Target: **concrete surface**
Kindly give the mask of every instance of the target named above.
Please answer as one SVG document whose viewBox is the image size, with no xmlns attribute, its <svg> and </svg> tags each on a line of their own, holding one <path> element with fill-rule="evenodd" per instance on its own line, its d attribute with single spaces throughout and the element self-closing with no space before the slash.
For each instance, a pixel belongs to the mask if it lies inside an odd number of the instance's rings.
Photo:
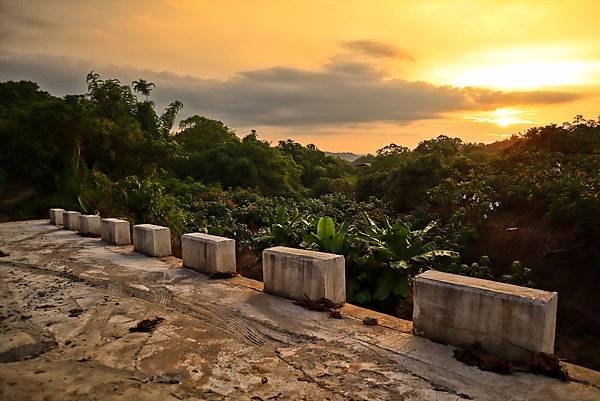
<svg viewBox="0 0 600 401">
<path fill-rule="evenodd" d="M 56 225 L 62 225 L 62 214 L 65 210 L 64 209 L 56 208 L 50 208 L 49 213 L 50 223 Z"/>
<path fill-rule="evenodd" d="M 81 215 L 79 218 L 79 229 L 78 231 L 80 235 L 88 236 L 93 237 L 97 237 L 101 236 L 101 217 L 98 215 Z"/>
<path fill-rule="evenodd" d="M 434 400 L 442 401 L 470 400 L 568 400 L 591 401 L 600 399 L 598 372 L 587 370 L 584 376 L 575 369 L 577 382 L 567 382 L 520 372 L 507 376 L 484 372 L 456 361 L 452 356 L 452 348 L 410 334 L 411 323 L 347 304 L 341 309 L 345 319 L 330 319 L 327 313 L 310 312 L 288 300 L 262 293 L 260 283 L 240 277 L 227 280 L 210 280 L 203 274 L 181 267 L 181 260 L 173 257 L 152 258 L 133 252 L 133 246 L 114 246 L 64 230 L 58 230 L 44 221 L 0 223 L 0 249 L 11 255 L 0 259 L 0 399 L 9 401 L 66 400 L 138 400 L 161 401 L 192 400 Z M 137 323 L 157 316 L 165 319 L 150 333 L 129 332 Z M 379 326 L 364 326 L 361 320 L 366 316 L 377 317 Z"/>
<path fill-rule="evenodd" d="M 342 303 L 346 302 L 345 281 L 345 261 L 344 256 L 308 250 L 283 247 L 272 247 L 263 251 L 263 276 L 265 292 L 301 301 L 307 298 L 314 301 L 325 298 L 335 303 Z"/>
<path fill-rule="evenodd" d="M 149 256 L 158 257 L 162 257 L 171 255 L 171 243 L 170 230 L 169 228 L 150 224 L 133 225 L 133 240 L 134 250 Z"/>
<path fill-rule="evenodd" d="M 63 214 L 63 222 L 62 224 L 64 229 L 73 231 L 77 231 L 79 228 L 79 217 L 81 213 L 74 211 L 64 211 Z"/>
<path fill-rule="evenodd" d="M 236 259 L 235 240 L 223 237 L 200 233 L 190 233 L 182 235 L 181 240 L 183 266 L 189 268 L 208 274 L 221 273 L 236 273 Z"/>
<path fill-rule="evenodd" d="M 105 218 L 101 220 L 101 239 L 106 242 L 116 245 L 127 245 L 131 244 L 130 225 L 128 221 L 120 219 L 112 218 Z"/>
<path fill-rule="evenodd" d="M 554 345 L 558 294 L 540 290 L 436 271 L 430 270 L 415 276 L 413 320 L 415 334 L 437 341 L 458 346 L 468 346 L 478 342 L 489 352 L 516 361 L 527 361 L 533 353 L 554 354 Z"/>
</svg>

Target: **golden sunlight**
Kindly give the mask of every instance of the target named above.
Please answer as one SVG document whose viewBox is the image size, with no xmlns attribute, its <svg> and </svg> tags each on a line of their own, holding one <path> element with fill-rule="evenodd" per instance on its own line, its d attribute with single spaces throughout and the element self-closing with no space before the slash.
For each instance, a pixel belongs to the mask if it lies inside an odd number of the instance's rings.
<svg viewBox="0 0 600 401">
<path fill-rule="evenodd" d="M 588 59 L 585 55 L 585 49 L 577 49 L 559 46 L 549 47 L 519 47 L 504 49 L 490 49 L 481 53 L 470 54 L 453 64 L 433 73 L 437 79 L 445 83 L 460 87 L 485 87 L 503 90 L 526 90 L 566 86 L 586 85 L 600 80 L 600 62 L 596 59 Z"/>
<path fill-rule="evenodd" d="M 597 62 L 575 61 L 530 61 L 524 62 L 489 65 L 467 69 L 460 73 L 452 80 L 452 84 L 462 87 L 469 86 L 480 86 L 508 90 L 530 89 L 548 87 L 574 85 L 581 85 L 589 82 L 594 72 L 600 67 Z"/>
<path fill-rule="evenodd" d="M 501 127 L 506 127 L 511 125 L 526 124 L 532 124 L 536 122 L 522 117 L 527 111 L 507 108 L 499 108 L 492 112 L 483 113 L 483 115 L 477 116 L 471 116 L 465 117 L 469 120 L 481 123 L 495 124 Z"/>
</svg>

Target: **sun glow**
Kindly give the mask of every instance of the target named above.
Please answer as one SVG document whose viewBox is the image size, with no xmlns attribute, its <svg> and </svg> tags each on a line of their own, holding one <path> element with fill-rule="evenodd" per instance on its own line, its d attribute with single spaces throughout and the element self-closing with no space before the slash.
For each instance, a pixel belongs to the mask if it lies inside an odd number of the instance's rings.
<svg viewBox="0 0 600 401">
<path fill-rule="evenodd" d="M 434 73 L 437 80 L 459 87 L 475 86 L 492 88 L 502 90 L 527 90 L 545 88 L 586 85 L 600 80 L 600 60 L 587 58 L 585 52 L 562 46 L 548 47 L 516 48 L 490 50 L 480 53 L 472 53 L 456 63 Z"/>
<path fill-rule="evenodd" d="M 522 117 L 526 112 L 521 110 L 506 108 L 500 108 L 494 111 L 486 113 L 480 116 L 469 116 L 467 119 L 481 123 L 494 124 L 503 127 L 520 124 L 533 124 L 536 122 Z"/>
<path fill-rule="evenodd" d="M 535 62 L 510 63 L 478 67 L 461 72 L 452 80 L 452 84 L 462 87 L 469 86 L 481 86 L 509 90 L 529 89 L 560 86 L 581 85 L 589 82 L 593 71 L 598 68 L 598 63 L 579 61 L 562 61 L 546 62 Z"/>
</svg>

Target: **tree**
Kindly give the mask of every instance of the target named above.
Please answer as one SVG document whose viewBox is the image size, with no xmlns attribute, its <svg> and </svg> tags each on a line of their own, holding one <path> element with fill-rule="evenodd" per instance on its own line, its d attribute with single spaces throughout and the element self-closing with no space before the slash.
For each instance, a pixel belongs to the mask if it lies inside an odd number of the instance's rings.
<svg viewBox="0 0 600 401">
<path fill-rule="evenodd" d="M 406 153 L 410 151 L 407 147 L 397 145 L 393 143 L 390 144 L 376 151 L 377 156 L 381 156 L 398 155 Z"/>
<path fill-rule="evenodd" d="M 177 100 L 169 104 L 165 111 L 159 118 L 160 131 L 164 138 L 168 138 L 171 130 L 174 124 L 176 116 L 183 107 L 183 103 Z"/>
<path fill-rule="evenodd" d="M 423 141 L 415 148 L 415 152 L 420 153 L 436 154 L 445 157 L 451 156 L 455 154 L 460 150 L 463 145 L 462 139 L 458 138 L 451 138 L 445 135 L 439 135 L 437 138 Z"/>
<path fill-rule="evenodd" d="M 132 84 L 134 90 L 139 93 L 145 96 L 147 102 L 151 91 L 155 86 L 155 84 L 151 82 L 149 82 L 143 79 L 138 79 L 137 81 L 133 81 Z"/>
</svg>

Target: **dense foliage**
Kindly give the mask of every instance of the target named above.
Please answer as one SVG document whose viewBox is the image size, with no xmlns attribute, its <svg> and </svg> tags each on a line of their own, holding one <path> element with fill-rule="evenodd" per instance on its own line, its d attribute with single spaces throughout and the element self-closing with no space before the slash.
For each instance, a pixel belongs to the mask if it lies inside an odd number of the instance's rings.
<svg viewBox="0 0 600 401">
<path fill-rule="evenodd" d="M 243 137 L 219 121 L 196 115 L 182 119 L 177 130 L 173 128 L 183 105 L 175 100 L 159 115 L 149 97 L 154 84 L 139 79 L 130 85 L 89 73 L 87 93 L 58 98 L 42 91 L 32 82 L 0 82 L 0 189 L 5 199 L 26 188 L 34 193 L 9 213 L 11 218 L 42 216 L 49 207 L 60 206 L 108 216 L 123 216 L 135 223 L 147 222 L 169 226 L 174 234 L 175 250 L 180 233 L 202 231 L 236 238 L 240 253 L 251 252 L 259 259 L 261 250 L 270 245 L 298 246 L 346 255 L 349 300 L 392 312 L 410 293 L 412 276 L 430 267 L 523 285 L 534 285 L 536 265 L 527 264 L 516 251 L 502 250 L 507 259 L 494 260 L 484 241 L 494 223 L 523 215 L 547 225 L 552 232 L 568 232 L 572 241 L 564 246 L 586 252 L 588 263 L 597 267 L 600 259 L 597 239 L 600 233 L 600 122 L 576 118 L 573 123 L 533 128 L 522 135 L 491 145 L 463 143 L 460 139 L 443 136 L 422 142 L 413 150 L 391 144 L 352 163 L 325 154 L 313 145 L 303 146 L 289 139 L 274 145 L 260 139 L 254 131 Z M 502 226 L 503 231 L 520 229 Z"/>
</svg>

